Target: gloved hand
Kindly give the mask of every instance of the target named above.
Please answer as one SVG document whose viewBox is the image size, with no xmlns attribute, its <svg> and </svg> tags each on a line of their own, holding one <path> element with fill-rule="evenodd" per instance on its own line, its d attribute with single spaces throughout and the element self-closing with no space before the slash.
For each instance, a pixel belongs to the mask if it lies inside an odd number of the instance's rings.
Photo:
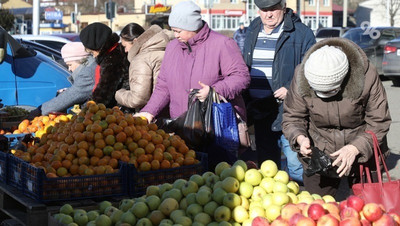
<svg viewBox="0 0 400 226">
<path fill-rule="evenodd" d="M 35 109 L 30 112 L 27 118 L 29 120 L 33 120 L 35 117 L 40 116 L 42 115 L 41 108 L 41 104 L 39 107 Z"/>
</svg>

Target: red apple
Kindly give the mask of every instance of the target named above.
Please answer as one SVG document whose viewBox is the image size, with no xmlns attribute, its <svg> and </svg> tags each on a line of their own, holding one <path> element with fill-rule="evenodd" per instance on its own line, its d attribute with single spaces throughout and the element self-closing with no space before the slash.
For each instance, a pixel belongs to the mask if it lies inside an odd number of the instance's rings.
<svg viewBox="0 0 400 226">
<path fill-rule="evenodd" d="M 360 215 L 359 214 L 354 208 L 350 207 L 348 207 L 344 208 L 344 209 L 340 211 L 340 214 L 341 220 L 345 220 L 344 219 L 352 217 L 353 218 L 360 219 Z"/>
<path fill-rule="evenodd" d="M 326 214 L 326 212 L 322 205 L 315 203 L 310 205 L 307 212 L 309 217 L 315 221 L 316 221 L 321 217 Z"/>
<path fill-rule="evenodd" d="M 339 205 L 339 209 L 341 210 L 345 208 L 346 206 L 347 208 L 347 200 L 344 200 L 340 202 Z"/>
<path fill-rule="evenodd" d="M 373 222 L 377 220 L 382 216 L 383 212 L 383 211 L 379 205 L 375 203 L 369 203 L 365 204 L 362 211 L 364 216 L 368 221 Z"/>
<path fill-rule="evenodd" d="M 315 204 L 313 203 L 320 204 L 321 205 L 325 203 L 326 202 L 322 199 L 316 199 L 312 201 L 311 204 Z"/>
<path fill-rule="evenodd" d="M 388 214 L 384 213 L 379 219 L 373 222 L 373 225 L 376 226 L 396 226 L 397 224 L 392 217 Z"/>
<path fill-rule="evenodd" d="M 328 202 L 330 203 L 325 203 L 322 205 L 325 210 L 329 213 L 332 213 L 339 214 L 340 212 L 338 204 L 334 202 Z"/>
<path fill-rule="evenodd" d="M 347 218 L 343 220 L 340 222 L 340 226 L 362 226 L 362 225 L 359 219 L 358 218 L 350 217 L 348 218 Z"/>
<path fill-rule="evenodd" d="M 360 221 L 362 225 L 363 226 L 371 226 L 371 223 L 366 219 L 361 219 Z"/>
<path fill-rule="evenodd" d="M 266 218 L 259 216 L 258 216 L 254 218 L 252 222 L 252 226 L 270 226 L 269 222 Z"/>
<path fill-rule="evenodd" d="M 389 213 L 389 215 L 393 218 L 396 223 L 400 225 L 400 215 L 396 213 Z"/>
<path fill-rule="evenodd" d="M 364 205 L 364 200 L 359 197 L 354 195 L 350 195 L 347 199 L 347 206 L 350 207 L 354 208 L 357 212 L 360 212 L 362 209 Z"/>
<path fill-rule="evenodd" d="M 288 221 L 283 219 L 284 218 L 279 217 L 275 219 L 271 224 L 271 226 L 289 226 L 289 222 Z"/>
<path fill-rule="evenodd" d="M 298 221 L 302 218 L 306 218 L 305 217 L 304 215 L 300 213 L 297 213 L 295 214 L 290 218 L 289 223 L 290 226 L 296 226 Z"/>
<path fill-rule="evenodd" d="M 284 220 L 289 221 L 292 216 L 297 213 L 301 213 L 301 209 L 298 208 L 296 204 L 289 203 L 283 207 L 281 211 L 281 215 Z"/>
<path fill-rule="evenodd" d="M 317 226 L 339 226 L 339 220 L 334 217 L 334 216 L 330 214 L 325 214 L 327 215 L 324 215 L 320 218 L 319 218 L 317 222 Z"/>
<path fill-rule="evenodd" d="M 306 217 L 299 219 L 297 222 L 296 226 L 316 226 L 316 224 L 314 220 L 309 217 Z"/>
</svg>

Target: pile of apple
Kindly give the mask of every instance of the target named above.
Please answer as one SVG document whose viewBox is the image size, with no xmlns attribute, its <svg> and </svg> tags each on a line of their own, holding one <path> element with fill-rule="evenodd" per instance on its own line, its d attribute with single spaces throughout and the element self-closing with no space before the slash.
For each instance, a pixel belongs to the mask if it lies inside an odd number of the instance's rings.
<svg viewBox="0 0 400 226">
<path fill-rule="evenodd" d="M 263 217 L 258 217 L 253 220 L 253 226 L 274 226 L 278 225 L 283 226 L 295 225 L 318 226 L 366 226 L 370 225 L 377 226 L 393 226 L 400 225 L 400 215 L 396 213 L 387 213 L 383 207 L 384 206 L 374 203 L 364 203 L 364 200 L 357 196 L 351 194 L 347 199 L 340 202 L 332 202 L 324 203 L 319 200 L 315 200 L 310 204 L 303 203 L 293 204 L 289 203 L 282 208 L 280 216 L 271 222 L 267 219 Z"/>
<path fill-rule="evenodd" d="M 321 196 L 304 191 L 299 192 L 299 186 L 295 181 L 290 181 L 287 172 L 279 170 L 274 162 L 270 160 L 264 161 L 259 169 L 248 169 L 245 161 L 239 160 L 232 165 L 222 162 L 217 165 L 214 172 L 206 172 L 202 175 L 192 175 L 189 180 L 178 179 L 172 183 L 165 183 L 158 186 L 154 185 L 147 187 L 146 194 L 141 197 L 123 200 L 116 206 L 107 201 L 102 201 L 97 209 L 86 213 L 81 210 L 77 211 L 68 206 L 61 207 L 60 213 L 54 216 L 59 221 L 65 224 L 90 225 L 181 225 L 252 225 L 253 220 L 257 217 L 265 217 L 270 223 L 280 216 L 284 206 L 290 203 L 295 204 L 299 203 L 310 204 L 317 199 L 322 203 L 335 202 L 333 196 Z"/>
</svg>

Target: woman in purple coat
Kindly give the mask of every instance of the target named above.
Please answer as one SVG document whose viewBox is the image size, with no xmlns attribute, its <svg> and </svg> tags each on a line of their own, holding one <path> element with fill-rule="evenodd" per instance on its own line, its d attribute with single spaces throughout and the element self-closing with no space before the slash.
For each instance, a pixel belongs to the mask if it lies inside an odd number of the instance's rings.
<svg viewBox="0 0 400 226">
<path fill-rule="evenodd" d="M 211 86 L 217 93 L 229 100 L 243 119 L 246 119 L 245 106 L 241 93 L 248 87 L 250 80 L 248 69 L 241 55 L 241 51 L 233 39 L 229 38 L 211 30 L 208 26 L 201 18 L 201 8 L 191 1 L 184 1 L 175 5 L 172 9 L 168 22 L 176 38 L 168 44 L 165 53 L 161 68 L 155 89 L 150 99 L 145 107 L 136 116 L 144 116 L 151 122 L 160 112 L 165 107 L 169 104 L 169 112 L 171 117 L 175 118 L 179 116 L 187 110 L 188 96 L 191 89 L 200 89 L 196 97 L 201 101 L 205 101 Z M 211 152 L 209 158 L 213 158 Z"/>
</svg>

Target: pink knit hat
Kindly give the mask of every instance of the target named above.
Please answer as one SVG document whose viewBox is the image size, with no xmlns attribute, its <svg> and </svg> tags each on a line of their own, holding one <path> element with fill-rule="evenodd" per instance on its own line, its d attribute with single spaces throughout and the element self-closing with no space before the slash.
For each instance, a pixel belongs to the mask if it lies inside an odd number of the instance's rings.
<svg viewBox="0 0 400 226">
<path fill-rule="evenodd" d="M 62 47 L 61 52 L 62 57 L 66 63 L 67 62 L 74 61 L 78 60 L 78 61 L 90 55 L 85 50 L 84 44 L 83 46 L 82 42 L 69 42 Z"/>
</svg>

